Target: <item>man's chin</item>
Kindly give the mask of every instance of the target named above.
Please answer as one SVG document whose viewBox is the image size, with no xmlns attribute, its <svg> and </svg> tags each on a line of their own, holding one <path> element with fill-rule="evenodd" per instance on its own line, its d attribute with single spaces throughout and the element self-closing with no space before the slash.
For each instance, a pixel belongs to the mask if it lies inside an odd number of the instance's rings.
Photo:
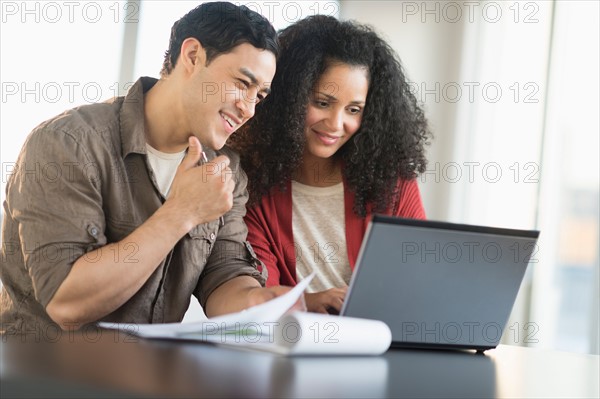
<svg viewBox="0 0 600 399">
<path fill-rule="evenodd" d="M 232 135 L 235 134 L 235 131 L 225 137 L 224 138 L 220 137 L 212 143 L 214 146 L 213 150 L 217 151 L 223 148 L 227 143 L 227 142 Z"/>
<path fill-rule="evenodd" d="M 221 150 L 225 145 L 227 141 L 228 140 L 223 140 L 225 141 L 221 141 L 214 143 L 213 144 L 212 149 L 216 151 Z"/>
<path fill-rule="evenodd" d="M 205 142 L 201 141 L 201 146 L 202 144 L 203 149 L 209 149 L 215 151 L 222 149 L 225 145 L 227 141 L 227 139 L 223 139 L 219 137 L 220 138 L 214 139 L 214 138 L 209 141 L 205 141 Z"/>
</svg>

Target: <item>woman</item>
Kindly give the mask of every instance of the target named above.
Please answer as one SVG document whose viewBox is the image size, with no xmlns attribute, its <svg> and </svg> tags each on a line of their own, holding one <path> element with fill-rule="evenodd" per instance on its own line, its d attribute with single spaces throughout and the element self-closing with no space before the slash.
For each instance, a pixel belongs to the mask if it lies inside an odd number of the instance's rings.
<svg viewBox="0 0 600 399">
<path fill-rule="evenodd" d="M 409 87 L 401 66 L 390 46 L 367 26 L 318 15 L 302 20 L 280 32 L 281 51 L 270 95 L 257 107 L 255 116 L 234 140 L 233 145 L 240 153 L 244 170 L 248 173 L 251 198 L 245 220 L 249 230 L 248 239 L 269 271 L 267 285 L 294 285 L 313 271 L 317 273 L 307 291 L 306 304 L 309 311 L 339 313 L 370 216 L 374 212 L 410 218 L 426 218 L 415 179 L 426 167 L 424 148 L 430 137 L 425 117 Z"/>
</svg>

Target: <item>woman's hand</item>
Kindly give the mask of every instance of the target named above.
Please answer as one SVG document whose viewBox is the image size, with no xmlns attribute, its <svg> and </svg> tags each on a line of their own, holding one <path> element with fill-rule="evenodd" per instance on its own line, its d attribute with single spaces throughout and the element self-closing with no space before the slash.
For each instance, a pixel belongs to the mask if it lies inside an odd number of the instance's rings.
<svg viewBox="0 0 600 399">
<path fill-rule="evenodd" d="M 307 309 L 309 312 L 324 313 L 331 313 L 338 314 L 341 310 L 347 290 L 347 286 L 342 288 L 334 288 L 324 291 L 316 293 L 309 293 L 305 294 L 305 300 Z"/>
</svg>

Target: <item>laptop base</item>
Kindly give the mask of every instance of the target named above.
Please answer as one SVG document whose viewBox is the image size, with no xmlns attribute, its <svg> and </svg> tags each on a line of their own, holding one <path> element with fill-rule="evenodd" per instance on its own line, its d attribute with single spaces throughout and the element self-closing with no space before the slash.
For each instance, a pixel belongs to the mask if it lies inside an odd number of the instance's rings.
<svg viewBox="0 0 600 399">
<path fill-rule="evenodd" d="M 475 350 L 479 354 L 484 354 L 484 351 L 493 349 L 497 346 L 477 346 L 459 345 L 445 344 L 435 343 L 413 342 L 408 342 L 392 341 L 390 348 L 397 349 L 424 349 L 447 350 L 461 351 L 468 350 Z"/>
</svg>

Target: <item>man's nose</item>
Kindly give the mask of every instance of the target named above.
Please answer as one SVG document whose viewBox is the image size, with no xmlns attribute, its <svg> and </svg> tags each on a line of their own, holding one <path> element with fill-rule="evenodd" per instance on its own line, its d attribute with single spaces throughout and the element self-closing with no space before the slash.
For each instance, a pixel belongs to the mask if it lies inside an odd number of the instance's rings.
<svg viewBox="0 0 600 399">
<path fill-rule="evenodd" d="M 242 95 L 242 97 L 237 101 L 237 106 L 240 110 L 244 119 L 249 119 L 253 117 L 255 113 L 255 109 L 257 100 L 256 101 L 256 96 L 251 96 L 251 93 L 247 92 Z"/>
</svg>

